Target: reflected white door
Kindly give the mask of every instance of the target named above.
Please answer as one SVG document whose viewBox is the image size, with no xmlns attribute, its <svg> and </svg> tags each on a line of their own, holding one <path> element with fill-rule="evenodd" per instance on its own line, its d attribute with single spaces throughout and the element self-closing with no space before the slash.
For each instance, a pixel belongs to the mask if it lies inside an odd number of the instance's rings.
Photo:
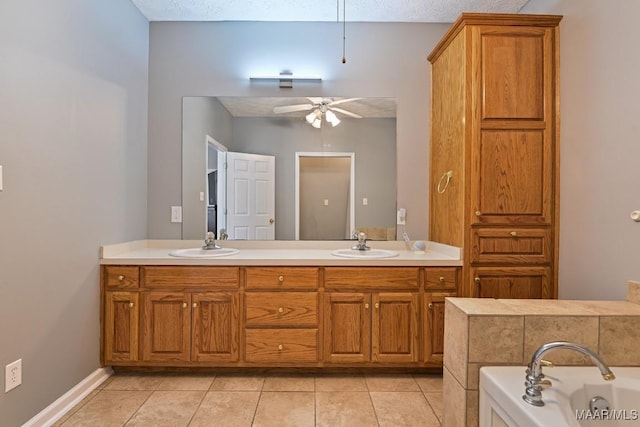
<svg viewBox="0 0 640 427">
<path fill-rule="evenodd" d="M 227 171 L 226 176 L 227 192 L 227 208 L 226 223 L 229 239 L 275 240 L 275 157 L 263 155 L 231 152 L 227 152 Z"/>
</svg>

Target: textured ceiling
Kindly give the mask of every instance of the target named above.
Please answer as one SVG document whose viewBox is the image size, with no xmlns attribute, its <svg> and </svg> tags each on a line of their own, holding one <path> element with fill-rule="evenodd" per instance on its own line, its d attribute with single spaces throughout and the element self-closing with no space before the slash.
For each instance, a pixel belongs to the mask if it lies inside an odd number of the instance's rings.
<svg viewBox="0 0 640 427">
<path fill-rule="evenodd" d="M 342 20 L 344 10 L 347 22 L 453 22 L 461 12 L 517 13 L 529 0 L 131 0 L 150 21 L 316 21 L 321 22 Z"/>
<path fill-rule="evenodd" d="M 306 104 L 311 104 L 309 98 L 299 97 L 218 97 L 218 99 L 230 113 L 233 117 L 273 117 L 277 116 L 296 117 L 303 117 L 310 111 L 307 110 L 289 113 L 277 114 L 273 113 L 273 108 L 277 106 L 282 106 Z M 396 117 L 396 98 L 363 98 L 339 104 L 340 108 L 367 118 L 391 118 Z M 329 98 L 324 97 L 326 102 L 339 100 L 344 98 L 337 97 Z M 336 113 L 341 119 L 345 117 L 339 112 Z"/>
</svg>

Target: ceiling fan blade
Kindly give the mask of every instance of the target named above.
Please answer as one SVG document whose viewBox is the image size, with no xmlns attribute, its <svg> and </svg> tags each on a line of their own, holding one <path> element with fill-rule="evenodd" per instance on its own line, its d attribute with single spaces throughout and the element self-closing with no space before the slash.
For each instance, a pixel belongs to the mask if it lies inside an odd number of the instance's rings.
<svg viewBox="0 0 640 427">
<path fill-rule="evenodd" d="M 324 99 L 321 97 L 307 97 L 311 103 L 315 104 L 319 104 L 323 103 Z"/>
<path fill-rule="evenodd" d="M 283 106 L 275 107 L 273 108 L 273 112 L 277 114 L 293 112 L 302 111 L 306 111 L 311 110 L 314 106 L 311 104 L 298 104 L 300 105 L 295 105 Z"/>
<path fill-rule="evenodd" d="M 356 101 L 361 99 L 363 98 L 346 98 L 344 99 L 336 100 L 329 103 L 328 106 L 332 106 L 337 105 L 348 102 Z"/>
<path fill-rule="evenodd" d="M 341 108 L 331 107 L 329 108 L 332 110 L 338 112 L 351 117 L 359 119 L 363 117 L 359 115 L 342 109 Z"/>
</svg>

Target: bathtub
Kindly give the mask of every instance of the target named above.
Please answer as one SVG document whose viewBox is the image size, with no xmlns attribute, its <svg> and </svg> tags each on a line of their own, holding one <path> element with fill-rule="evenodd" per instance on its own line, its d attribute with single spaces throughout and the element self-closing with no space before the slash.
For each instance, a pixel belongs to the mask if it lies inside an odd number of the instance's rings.
<svg viewBox="0 0 640 427">
<path fill-rule="evenodd" d="M 640 367 L 610 367 L 617 379 L 610 381 L 603 380 L 598 369 L 594 366 L 566 367 L 544 367 L 543 372 L 552 385 L 542 391 L 544 406 L 536 407 L 527 403 L 522 399 L 525 389 L 524 383 L 526 366 L 493 366 L 480 368 L 479 393 L 479 427 L 538 427 L 560 427 L 564 426 L 579 427 L 623 427 L 640 426 Z M 594 402 L 594 406 L 589 407 L 592 398 L 597 398 Z"/>
</svg>

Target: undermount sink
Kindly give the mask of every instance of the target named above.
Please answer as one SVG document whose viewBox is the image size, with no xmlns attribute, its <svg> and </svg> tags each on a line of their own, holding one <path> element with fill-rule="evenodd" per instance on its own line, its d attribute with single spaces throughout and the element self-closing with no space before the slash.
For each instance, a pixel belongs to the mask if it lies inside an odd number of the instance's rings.
<svg viewBox="0 0 640 427">
<path fill-rule="evenodd" d="M 331 252 L 332 255 L 340 257 L 360 259 L 383 258 L 389 258 L 393 257 L 398 256 L 398 252 L 389 250 L 379 249 L 360 250 L 348 249 L 339 249 Z"/>
<path fill-rule="evenodd" d="M 178 249 L 170 251 L 169 254 L 170 256 L 187 258 L 210 258 L 233 255 L 239 253 L 239 249 L 229 248 L 221 248 L 215 249 L 205 250 L 201 248 L 189 248 L 187 249 Z"/>
</svg>

